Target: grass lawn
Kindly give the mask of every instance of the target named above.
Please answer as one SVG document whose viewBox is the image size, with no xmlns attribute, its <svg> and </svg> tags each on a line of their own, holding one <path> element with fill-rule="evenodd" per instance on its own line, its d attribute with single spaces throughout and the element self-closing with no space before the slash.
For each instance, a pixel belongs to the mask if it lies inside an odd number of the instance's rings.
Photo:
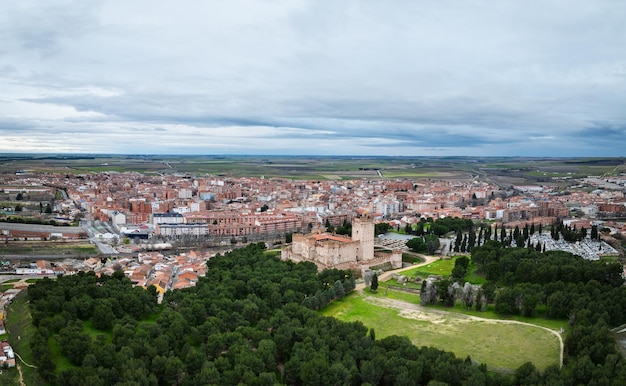
<svg viewBox="0 0 626 386">
<path fill-rule="evenodd" d="M 48 342 L 50 357 L 52 361 L 56 366 L 55 373 L 57 374 L 74 366 L 65 355 L 62 354 L 59 346 L 54 336 L 50 336 Z"/>
<path fill-rule="evenodd" d="M 381 298 L 385 298 L 403 301 L 409 303 L 416 304 L 420 304 L 420 299 L 419 295 L 397 290 L 386 289 L 382 286 L 373 294 L 369 288 L 363 289 L 369 296 Z"/>
<path fill-rule="evenodd" d="M 363 297 L 355 293 L 330 305 L 321 312 L 323 315 L 335 317 L 348 322 L 360 321 L 369 328 L 374 328 L 378 338 L 393 335 L 407 335 L 416 346 L 431 346 L 454 353 L 462 359 L 469 355 L 474 361 L 487 364 L 490 370 L 513 371 L 524 363 L 530 361 L 541 370 L 550 365 L 558 363 L 559 353 L 559 343 L 555 336 L 541 328 L 514 324 L 506 324 L 493 321 L 480 321 L 472 320 L 465 316 L 452 313 L 439 313 L 435 309 L 426 311 L 407 309 L 400 310 L 370 303 Z M 392 291 L 388 291 L 388 295 L 394 293 L 394 297 L 416 296 L 408 294 L 399 295 Z M 385 297 L 384 293 L 378 292 L 377 297 Z"/>
<path fill-rule="evenodd" d="M 0 246 L 0 253 L 4 254 L 15 255 L 77 255 L 81 256 L 88 255 L 94 255 L 98 253 L 97 247 L 89 244 L 74 244 L 70 243 L 64 244 L 54 244 L 50 241 L 47 245 L 46 242 L 30 243 L 24 242 Z"/>
<path fill-rule="evenodd" d="M 22 291 L 13 301 L 7 311 L 6 329 L 9 333 L 9 342 L 15 351 L 28 363 L 33 364 L 32 352 L 29 345 L 30 340 L 35 331 L 27 302 L 27 296 L 26 291 Z M 24 379 L 26 385 L 35 385 L 44 384 L 36 369 L 31 368 L 27 366 L 21 366 Z"/>
<path fill-rule="evenodd" d="M 401 274 L 411 277 L 420 276 L 425 278 L 431 275 L 436 275 L 449 276 L 453 268 L 454 268 L 455 260 L 454 258 L 452 259 L 441 259 L 433 262 L 424 266 L 417 267 L 413 269 L 405 271 Z"/>
<path fill-rule="evenodd" d="M 561 320 L 547 319 L 539 316 L 533 317 L 524 317 L 517 315 L 509 316 L 505 317 L 496 313 L 493 305 L 489 305 L 486 311 L 467 310 L 461 307 L 459 302 L 455 307 L 449 308 L 438 305 L 427 306 L 432 308 L 450 312 L 479 317 L 487 319 L 511 320 L 529 323 L 555 330 L 563 329 L 567 329 L 568 327 L 567 321 Z"/>
<path fill-rule="evenodd" d="M 92 322 L 90 321 L 84 321 L 82 331 L 90 335 L 92 341 L 96 341 L 96 339 L 98 335 L 102 335 L 106 337 L 106 341 L 110 342 L 111 340 L 112 342 L 112 331 L 106 331 L 100 330 L 94 327 Z"/>
<path fill-rule="evenodd" d="M 383 289 L 388 286 L 391 285 L 401 287 L 414 289 L 419 290 L 421 289 L 422 285 L 421 283 L 416 283 L 412 281 L 408 281 L 404 284 L 399 284 L 397 280 L 398 279 L 390 279 L 383 282 L 379 282 L 381 289 Z"/>
<path fill-rule="evenodd" d="M 452 308 L 445 307 L 440 305 L 429 305 L 428 308 L 466 315 L 474 316 L 487 319 L 512 320 L 533 324 L 555 330 L 568 329 L 568 324 L 566 320 L 560 320 L 548 319 L 541 316 L 545 310 L 545 305 L 543 310 L 538 306 L 539 316 L 529 317 L 517 316 L 517 315 L 505 317 L 496 313 L 493 305 L 490 304 L 485 311 L 468 310 L 462 307 L 459 301 L 456 306 Z M 383 282 L 381 285 L 376 293 L 372 293 L 368 287 L 364 290 L 368 296 L 385 298 L 399 300 L 413 304 L 421 304 L 420 295 L 393 289 L 386 289 Z"/>
<path fill-rule="evenodd" d="M 0 292 L 3 292 L 14 288 L 14 285 L 12 284 L 1 284 L 0 287 Z"/>
<path fill-rule="evenodd" d="M 474 263 L 470 263 L 469 270 L 468 268 L 468 273 L 464 276 L 465 281 L 469 282 L 472 284 L 481 285 L 487 281 L 483 274 L 479 274 L 475 273 L 476 267 Z"/>
</svg>

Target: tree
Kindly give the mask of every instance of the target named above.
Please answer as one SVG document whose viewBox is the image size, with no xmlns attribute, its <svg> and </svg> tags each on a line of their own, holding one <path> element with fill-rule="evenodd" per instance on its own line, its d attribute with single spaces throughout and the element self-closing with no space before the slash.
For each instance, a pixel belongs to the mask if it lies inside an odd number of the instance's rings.
<svg viewBox="0 0 626 386">
<path fill-rule="evenodd" d="M 370 287 L 373 292 L 377 292 L 375 291 L 377 290 L 379 285 L 378 282 L 378 277 L 376 273 L 375 272 L 372 278 L 371 286 Z"/>
<path fill-rule="evenodd" d="M 465 269 L 461 266 L 456 266 L 452 269 L 451 273 L 451 277 L 456 280 L 461 280 L 466 274 L 467 273 Z"/>
<path fill-rule="evenodd" d="M 326 218 L 325 225 L 327 232 L 331 233 L 334 232 L 335 228 L 330 222 L 328 218 L 327 220 Z"/>
<path fill-rule="evenodd" d="M 268 210 L 269 208 L 270 207 L 266 204 L 264 204 L 260 209 L 261 212 L 264 212 Z"/>
<path fill-rule="evenodd" d="M 382 223 L 375 224 L 375 235 L 377 236 L 385 233 L 392 227 L 387 223 L 382 222 Z M 407 223 L 407 225 L 410 229 L 410 227 Z M 405 230 L 406 232 L 406 227 Z"/>
<path fill-rule="evenodd" d="M 423 238 L 419 237 L 415 238 L 413 238 L 406 242 L 406 246 L 412 250 L 412 251 L 420 253 L 426 251 L 426 243 L 425 243 Z"/>
<path fill-rule="evenodd" d="M 345 289 L 341 281 L 340 280 L 336 280 L 333 286 L 336 298 L 338 299 L 342 299 L 345 295 Z"/>
<path fill-rule="evenodd" d="M 23 210 L 23 206 L 21 204 L 17 204 L 15 207 L 15 212 L 21 212 Z"/>
<path fill-rule="evenodd" d="M 46 207 L 44 212 L 47 214 L 51 214 L 52 212 L 52 208 L 50 203 L 47 203 Z"/>
<path fill-rule="evenodd" d="M 439 237 L 436 235 L 433 234 L 425 236 L 425 243 L 426 245 L 427 253 L 432 255 L 439 247 L 440 245 Z"/>
</svg>

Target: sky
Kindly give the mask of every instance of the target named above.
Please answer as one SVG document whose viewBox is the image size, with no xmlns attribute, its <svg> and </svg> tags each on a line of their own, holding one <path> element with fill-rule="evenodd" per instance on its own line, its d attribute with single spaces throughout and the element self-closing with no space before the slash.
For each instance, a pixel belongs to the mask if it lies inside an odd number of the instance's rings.
<svg viewBox="0 0 626 386">
<path fill-rule="evenodd" d="M 105 0 L 0 1 L 0 152 L 50 153 L 346 155 L 400 156 L 626 156 L 626 0 L 483 0 L 463 1 L 441 0 L 209 0 L 203 1 Z"/>
</svg>

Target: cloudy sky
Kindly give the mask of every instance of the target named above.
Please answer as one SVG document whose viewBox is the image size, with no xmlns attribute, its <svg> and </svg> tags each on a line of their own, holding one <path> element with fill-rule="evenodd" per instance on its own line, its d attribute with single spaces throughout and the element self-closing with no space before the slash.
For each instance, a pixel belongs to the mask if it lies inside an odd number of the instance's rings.
<svg viewBox="0 0 626 386">
<path fill-rule="evenodd" d="M 622 0 L 484 0 L 462 1 L 438 0 L 254 0 L 159 1 L 153 0 L 22 0 L 0 2 L 0 152 L 34 152 L 180 154 L 425 155 L 626 156 L 626 2 Z"/>
</svg>

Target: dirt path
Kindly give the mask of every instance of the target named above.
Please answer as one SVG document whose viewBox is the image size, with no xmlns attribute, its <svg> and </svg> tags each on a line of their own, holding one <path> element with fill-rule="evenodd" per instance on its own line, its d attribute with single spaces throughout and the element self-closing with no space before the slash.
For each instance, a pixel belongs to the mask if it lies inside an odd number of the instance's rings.
<svg viewBox="0 0 626 386">
<path fill-rule="evenodd" d="M 379 281 L 385 281 L 389 279 L 393 273 L 397 273 L 395 274 L 429 264 L 441 258 L 440 256 L 424 255 L 419 255 L 425 259 L 425 261 L 420 263 L 414 264 L 410 266 L 389 271 L 385 272 L 378 277 Z M 365 287 L 365 283 L 358 283 L 355 288 L 359 293 L 362 293 Z"/>
<path fill-rule="evenodd" d="M 545 330 L 556 336 L 560 344 L 559 361 L 560 367 L 563 367 L 564 347 L 564 343 L 560 332 L 549 328 L 529 323 L 514 320 L 494 319 L 483 318 L 475 316 L 457 313 L 426 307 L 420 305 L 393 299 L 369 296 L 362 290 L 366 287 L 364 283 L 359 283 L 355 288 L 358 292 L 367 302 L 384 307 L 397 309 L 401 311 L 401 316 L 417 319 L 433 321 L 432 315 L 437 315 L 452 316 L 456 318 L 477 321 L 507 324 L 515 324 L 533 327 Z M 441 258 L 440 256 L 421 255 L 425 260 L 424 262 L 412 265 L 407 267 L 385 272 L 379 277 L 379 281 L 385 281 L 389 279 L 393 273 L 398 273 L 429 264 Z M 411 311 L 411 315 L 407 315 L 407 311 Z"/>
<path fill-rule="evenodd" d="M 23 379 L 23 376 L 21 368 L 19 364 L 16 364 L 17 369 L 19 374 L 19 382 L 21 386 L 26 386 Z"/>
</svg>

